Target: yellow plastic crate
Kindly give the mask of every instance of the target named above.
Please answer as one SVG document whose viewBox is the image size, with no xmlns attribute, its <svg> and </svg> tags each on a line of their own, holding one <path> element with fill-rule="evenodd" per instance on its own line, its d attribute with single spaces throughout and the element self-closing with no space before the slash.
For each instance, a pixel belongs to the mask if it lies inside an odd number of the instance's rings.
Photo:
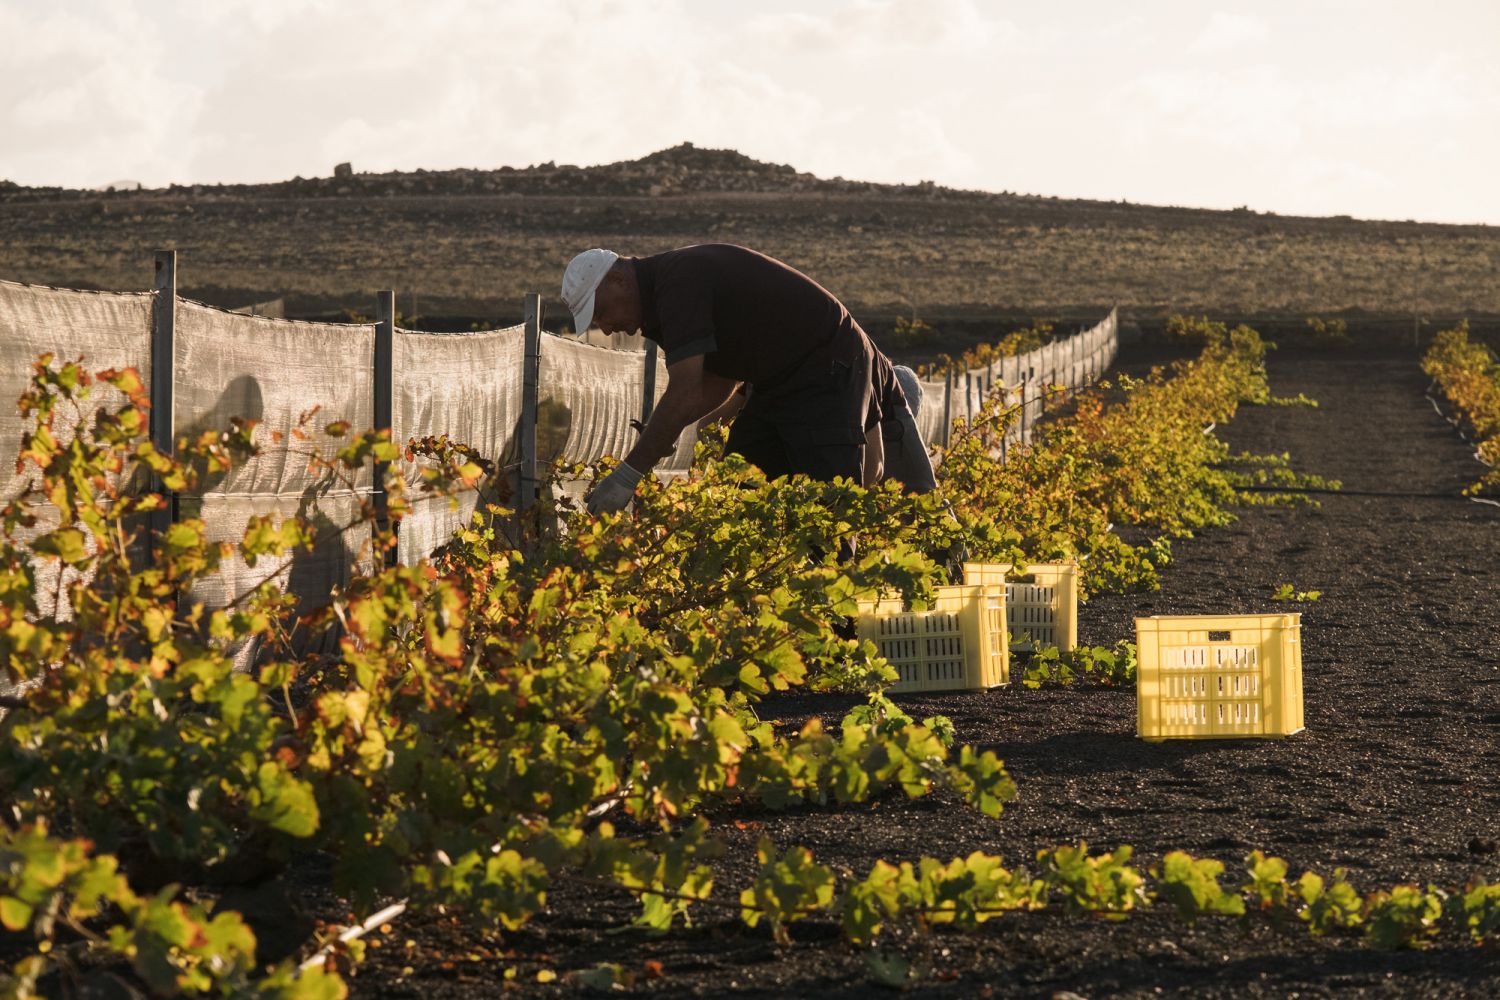
<svg viewBox="0 0 1500 1000">
<path fill-rule="evenodd" d="M 1174 738 L 1282 737 L 1303 730 L 1303 690 L 1299 614 L 1287 614 L 1234 616 L 1157 616 L 1136 619 L 1138 668 L 1138 736 L 1153 741 Z"/>
<path fill-rule="evenodd" d="M 1007 627 L 1013 636 L 1029 636 L 1029 641 L 1014 642 L 1011 649 L 1027 652 L 1039 646 L 1055 646 L 1064 652 L 1071 651 L 1077 644 L 1078 573 L 1076 563 L 1033 564 L 1026 566 L 1017 574 L 1009 564 L 964 563 L 964 571 L 966 584 L 1005 584 Z"/>
<path fill-rule="evenodd" d="M 1005 589 L 1000 586 L 964 586 L 937 586 L 930 610 L 909 611 L 900 600 L 891 599 L 860 604 L 857 626 L 858 637 L 874 642 L 882 655 L 901 676 L 889 689 L 893 693 L 928 691 L 985 689 L 1009 683 L 1009 661 L 1005 627 Z"/>
</svg>

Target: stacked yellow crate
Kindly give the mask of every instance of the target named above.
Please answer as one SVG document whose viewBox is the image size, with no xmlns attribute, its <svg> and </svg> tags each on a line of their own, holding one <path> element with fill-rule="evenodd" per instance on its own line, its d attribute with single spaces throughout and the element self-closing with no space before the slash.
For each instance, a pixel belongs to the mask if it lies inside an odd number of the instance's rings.
<svg viewBox="0 0 1500 1000">
<path fill-rule="evenodd" d="M 901 678 L 888 689 L 893 693 L 952 690 L 980 690 L 1009 683 L 1009 661 L 1006 627 L 1005 590 L 1003 584 L 938 586 L 930 609 L 913 612 L 897 599 L 861 604 L 857 626 L 859 637 L 874 642 L 882 655 L 898 672 Z"/>
<path fill-rule="evenodd" d="M 1007 564 L 964 563 L 966 584 L 1005 583 L 1007 628 L 1018 639 L 1012 649 L 1028 651 L 1043 646 L 1055 646 L 1063 652 L 1071 651 L 1077 644 L 1078 575 L 1076 563 L 1033 563 L 1018 570 Z"/>
</svg>

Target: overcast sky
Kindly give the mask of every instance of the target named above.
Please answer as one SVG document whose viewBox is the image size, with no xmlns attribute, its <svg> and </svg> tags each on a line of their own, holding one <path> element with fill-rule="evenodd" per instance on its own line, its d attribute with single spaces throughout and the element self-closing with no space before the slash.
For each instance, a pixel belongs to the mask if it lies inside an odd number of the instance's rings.
<svg viewBox="0 0 1500 1000">
<path fill-rule="evenodd" d="M 1244 3 L 1177 0 L 758 0 L 321 0 L 0 0 L 0 178 L 31 185 L 259 181 L 328 174 L 340 160 L 366 170 L 604 162 L 635 157 L 687 140 L 831 176 L 1139 202 L 1500 225 L 1500 0 L 1258 0 Z"/>
</svg>

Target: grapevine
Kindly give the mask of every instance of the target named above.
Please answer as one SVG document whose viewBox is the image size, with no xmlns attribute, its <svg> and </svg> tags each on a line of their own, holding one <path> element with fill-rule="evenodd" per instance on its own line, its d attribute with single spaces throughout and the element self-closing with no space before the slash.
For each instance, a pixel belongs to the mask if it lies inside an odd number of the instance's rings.
<svg viewBox="0 0 1500 1000">
<path fill-rule="evenodd" d="M 1476 457 L 1492 468 L 1465 490 L 1470 495 L 1500 487 L 1500 417 L 1500 363 L 1486 345 L 1469 340 L 1468 322 L 1463 320 L 1453 329 L 1440 332 L 1422 361 L 1423 371 L 1431 377 L 1449 402 L 1457 408 L 1460 418 L 1477 440 Z"/>
<path fill-rule="evenodd" d="M 1240 496 L 1226 449 L 1203 428 L 1267 397 L 1259 339 L 1237 331 L 1188 363 L 1089 392 L 1001 463 L 994 446 L 1015 416 L 996 400 L 958 430 L 943 464 L 943 493 L 925 497 L 798 478 L 772 484 L 745 462 L 703 456 L 685 480 L 644 484 L 633 513 L 591 520 L 562 500 L 540 503 L 515 534 L 513 511 L 487 506 L 428 563 L 381 568 L 396 530 L 367 502 L 342 526 L 256 519 L 236 545 L 210 544 L 201 521 L 181 520 L 155 539 L 156 559 L 140 560 L 143 521 L 166 501 L 143 480 L 184 491 L 255 453 L 254 428 L 244 422 L 159 453 L 145 436 L 147 402 L 139 375 L 41 359 L 21 407 L 34 419 L 22 452 L 35 487 L 5 507 L 0 545 L 0 661 L 17 689 L 0 721 L 0 780 L 9 792 L 0 838 L 0 920 L 37 943 L 2 983 L 15 996 L 76 972 L 86 956 L 113 956 L 152 991 L 338 997 L 353 945 L 311 970 L 257 961 L 254 934 L 230 912 L 210 917 L 195 897 L 144 890 L 145 873 L 167 867 L 199 894 L 249 868 L 274 874 L 316 854 L 333 857 L 332 886 L 363 913 L 392 898 L 514 930 L 535 918 L 556 884 L 585 884 L 635 899 L 637 925 L 661 933 L 707 909 L 732 912 L 784 942 L 804 920 L 835 920 L 852 943 L 871 946 L 890 924 L 974 926 L 1007 913 L 1053 906 L 1119 918 L 1163 900 L 1187 917 L 1268 909 L 1320 931 L 1365 926 L 1376 944 L 1417 945 L 1448 924 L 1483 942 L 1496 934 L 1496 894 L 1482 884 L 1457 893 L 1399 888 L 1361 898 L 1338 877 L 1278 883 L 1272 861 L 1257 862 L 1253 891 L 1220 888 L 1218 862 L 1169 855 L 1155 871 L 1133 867 L 1129 847 L 1092 855 L 1084 844 L 1044 849 L 1031 872 L 987 854 L 876 863 L 864 878 L 833 872 L 804 847 L 762 841 L 751 878 L 726 888 L 712 862 L 726 850 L 706 816 L 740 805 L 824 807 L 944 793 L 993 818 L 1018 791 L 995 754 L 958 743 L 946 718 L 911 719 L 883 694 L 895 674 L 870 644 L 839 637 L 859 601 L 892 591 L 920 604 L 963 557 L 1013 562 L 1079 557 L 1093 587 L 1150 586 L 1173 538 L 1226 520 Z M 274 581 L 282 560 L 330 530 L 366 538 L 363 573 L 300 621 Z M 335 458 L 303 446 L 329 484 L 348 483 L 366 463 L 387 463 L 388 517 L 397 526 L 409 507 L 393 441 L 334 422 Z M 423 462 L 422 489 L 439 494 L 476 486 L 503 496 L 496 471 L 453 442 L 411 442 Z M 1125 646 L 1041 658 L 1027 681 L 1128 680 L 1134 660 Z M 784 731 L 761 717 L 766 699 L 797 689 L 858 693 L 844 715 Z M 190 604 L 182 597 L 232 556 L 265 571 L 264 580 L 223 610 Z M 336 655 L 294 656 L 288 624 L 337 636 Z M 64 416 L 98 390 L 121 401 L 70 436 Z M 254 674 L 235 673 L 230 650 L 253 639 L 268 651 Z M 1112 525 L 1138 525 L 1148 540 L 1127 545 Z"/>
</svg>

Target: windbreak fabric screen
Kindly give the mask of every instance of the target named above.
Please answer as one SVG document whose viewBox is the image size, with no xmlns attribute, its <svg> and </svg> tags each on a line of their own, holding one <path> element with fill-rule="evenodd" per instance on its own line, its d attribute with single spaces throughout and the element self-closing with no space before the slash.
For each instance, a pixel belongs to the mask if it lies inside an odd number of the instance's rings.
<svg viewBox="0 0 1500 1000">
<path fill-rule="evenodd" d="M 235 556 L 215 578 L 201 581 L 187 597 L 211 607 L 224 606 L 265 580 L 294 592 L 303 611 L 319 606 L 355 573 L 372 567 L 369 528 L 348 529 L 375 487 L 368 465 L 344 481 L 309 467 L 309 452 L 330 460 L 343 443 L 322 433 L 336 419 L 360 431 L 374 425 L 374 326 L 297 322 L 231 313 L 177 299 L 173 356 L 176 436 L 223 430 L 233 416 L 255 421 L 260 454 L 238 468 L 203 479 L 192 495 L 179 497 L 180 517 L 201 518 L 212 541 L 238 542 L 250 518 L 302 516 L 320 530 L 316 549 L 250 565 Z M 524 331 L 519 327 L 471 334 L 433 334 L 397 329 L 394 336 L 392 422 L 396 442 L 444 434 L 510 471 L 520 462 L 517 431 L 522 417 Z M 0 282 L 0 427 L 0 504 L 22 495 L 38 476 L 14 471 L 24 424 L 14 404 L 28 383 L 36 356 L 52 352 L 56 363 L 81 357 L 87 371 L 134 366 L 150 390 L 153 293 L 95 293 Z M 639 350 L 608 350 L 549 334 L 541 338 L 537 435 L 539 471 L 555 460 L 582 462 L 626 455 L 639 436 L 630 423 L 642 415 L 647 353 Z M 951 391 L 943 381 L 926 380 L 918 425 L 929 444 L 943 441 L 944 420 L 977 411 L 986 389 L 1016 394 L 1026 385 L 1028 430 L 1041 416 L 1041 386 L 1055 379 L 1075 388 L 1106 371 L 1118 352 L 1117 315 L 1113 313 L 1085 334 L 956 378 Z M 466 521 L 482 498 L 470 490 L 453 509 L 447 499 L 422 498 L 412 489 L 413 512 L 402 522 L 398 556 L 408 564 L 428 555 Z M 40 613 L 67 615 L 67 607 L 54 608 L 59 590 L 56 563 L 36 561 Z M 679 476 L 690 464 L 695 435 L 689 430 L 656 473 Z M 85 427 L 99 408 L 123 404 L 120 393 L 96 386 L 82 407 Z M 36 526 L 18 537 L 22 542 L 58 524 L 58 513 L 43 506 Z M 657 358 L 653 394 L 659 400 L 669 384 L 666 364 Z M 420 484 L 420 464 L 402 461 L 402 472 L 411 487 Z M 57 421 L 60 435 L 73 433 L 71 410 Z M 145 479 L 126 469 L 120 482 L 136 489 Z M 238 651 L 247 666 L 256 650 Z M 578 497 L 580 483 L 563 486 Z"/>
<path fill-rule="evenodd" d="M 945 408 L 945 398 L 948 388 L 943 380 L 918 380 L 922 391 L 922 399 L 916 418 L 917 425 L 925 443 L 930 447 L 942 443 Z"/>
<path fill-rule="evenodd" d="M 297 598 L 296 613 L 299 617 L 327 604 L 333 587 L 345 587 L 355 575 L 373 572 L 376 566 L 371 547 L 372 532 L 368 523 L 351 527 L 358 518 L 358 497 L 346 492 L 277 497 L 241 497 L 219 494 L 178 498 L 179 520 L 194 518 L 203 520 L 206 540 L 239 545 L 252 516 L 268 516 L 277 522 L 296 515 L 314 528 L 316 541 L 311 551 L 298 549 L 283 558 L 260 557 L 252 567 L 236 552 L 220 565 L 219 572 L 196 583 L 187 593 L 188 604 L 200 603 L 209 608 L 225 607 L 243 598 L 261 583 L 269 582 Z M 298 624 L 291 634 L 293 651 L 299 655 L 313 652 L 332 653 L 337 649 L 335 632 L 308 633 Z M 237 670 L 248 670 L 254 665 L 260 645 L 253 640 L 230 649 Z"/>
<path fill-rule="evenodd" d="M 1044 411 L 1043 402 L 1048 387 L 1057 384 L 1071 392 L 1091 383 L 1110 367 L 1118 352 L 1118 313 L 1113 310 L 1103 321 L 1086 331 L 1023 354 L 1006 357 L 988 368 L 972 369 L 954 376 L 951 385 L 943 380 L 918 380 L 924 394 L 917 418 L 918 429 L 929 446 L 942 444 L 946 419 L 969 418 L 978 413 L 987 394 L 1005 392 L 1007 406 L 1021 406 L 1024 385 L 1024 418 L 1019 416 L 1007 441 L 1012 444 L 1028 438 Z M 950 392 L 951 406 L 944 408 Z"/>
<path fill-rule="evenodd" d="M 238 542 L 252 515 L 271 516 L 275 521 L 297 513 L 308 519 L 321 539 L 313 552 L 297 552 L 279 559 L 261 558 L 255 567 L 233 558 L 214 576 L 195 585 L 187 597 L 208 607 L 221 607 L 268 579 L 293 590 L 303 612 L 327 602 L 332 588 L 347 583 L 369 535 L 368 527 L 350 530 L 361 504 L 373 491 L 369 463 L 356 470 L 348 482 L 311 466 L 311 454 L 330 460 L 346 440 L 323 433 L 335 421 L 348 421 L 355 433 L 373 426 L 374 326 L 296 322 L 235 314 L 180 300 L 176 313 L 174 413 L 178 437 L 224 429 L 233 417 L 256 420 L 254 438 L 261 454 L 227 472 L 204 478 L 196 491 L 179 499 L 181 517 L 201 517 L 212 540 Z M 240 656 L 248 665 L 255 651 L 242 649 Z M 304 438 L 292 433 L 300 424 Z"/>
<path fill-rule="evenodd" d="M 30 462 L 20 473 L 16 470 L 23 434 L 36 427 L 33 419 L 22 419 L 17 403 L 32 378 L 35 363 L 43 353 L 53 354 L 52 368 L 77 360 L 90 375 L 106 369 L 136 368 L 149 390 L 151 373 L 151 318 L 154 293 L 111 293 L 68 290 L 0 281 L 0 507 L 40 484 L 40 471 Z M 57 411 L 53 428 L 59 440 L 68 440 L 81 428 L 90 428 L 98 411 L 117 409 L 127 401 L 116 389 L 95 383 L 76 409 L 64 406 Z M 58 561 L 33 558 L 36 604 L 41 615 L 67 618 L 70 614 L 63 592 L 65 586 L 87 578 L 70 569 L 60 581 Z M 29 528 L 18 527 L 13 537 L 22 544 L 59 526 L 58 511 L 50 506 L 37 507 L 37 522 Z M 145 480 L 128 467 L 112 477 L 115 487 L 138 488 Z"/>
<path fill-rule="evenodd" d="M 177 307 L 175 345 L 175 423 L 177 436 L 193 437 L 205 430 L 223 430 L 234 416 L 257 421 L 254 438 L 262 453 L 224 475 L 204 482 L 196 493 L 274 497 L 299 496 L 316 487 L 323 475 L 309 469 L 309 452 L 331 460 L 344 442 L 323 433 L 335 421 L 347 421 L 356 432 L 373 426 L 374 325 L 309 323 L 235 314 L 182 300 Z M 354 492 L 370 494 L 372 472 L 367 464 L 355 476 Z M 308 412 L 313 414 L 302 427 L 306 438 L 298 440 L 291 432 Z"/>
<path fill-rule="evenodd" d="M 517 434 L 521 413 L 524 343 L 524 326 L 476 333 L 442 334 L 395 329 L 393 372 L 393 439 L 401 448 L 412 438 L 446 435 L 451 441 L 467 445 L 502 469 L 518 461 Z M 478 490 L 465 490 L 455 498 L 421 496 L 418 487 L 422 459 L 402 463 L 412 509 L 399 525 L 398 556 L 401 563 L 409 565 L 427 556 L 466 524 L 480 500 Z"/>
<path fill-rule="evenodd" d="M 85 370 L 93 374 L 103 369 L 136 367 L 149 390 L 151 371 L 151 316 L 154 293 L 107 293 L 65 290 L 0 281 L 0 504 L 19 495 L 37 479 L 34 467 L 19 476 L 15 469 L 25 426 L 16 404 L 33 376 L 33 364 L 42 353 L 54 354 L 53 366 L 80 359 Z M 81 423 L 86 427 L 101 408 L 118 408 L 125 398 L 112 388 L 95 386 L 83 406 Z M 71 434 L 76 425 L 71 408 L 63 408 L 56 424 L 59 434 Z"/>
<path fill-rule="evenodd" d="M 537 435 L 539 456 L 542 461 L 594 462 L 605 456 L 624 457 L 634 445 L 639 433 L 630 424 L 641 417 L 644 397 L 645 352 L 598 348 L 561 336 L 549 335 L 542 337 Z M 665 471 L 685 469 L 690 463 L 694 436 L 691 428 L 683 433 L 675 450 L 658 468 Z M 654 397 L 659 400 L 668 382 L 665 363 L 658 358 Z"/>
</svg>

